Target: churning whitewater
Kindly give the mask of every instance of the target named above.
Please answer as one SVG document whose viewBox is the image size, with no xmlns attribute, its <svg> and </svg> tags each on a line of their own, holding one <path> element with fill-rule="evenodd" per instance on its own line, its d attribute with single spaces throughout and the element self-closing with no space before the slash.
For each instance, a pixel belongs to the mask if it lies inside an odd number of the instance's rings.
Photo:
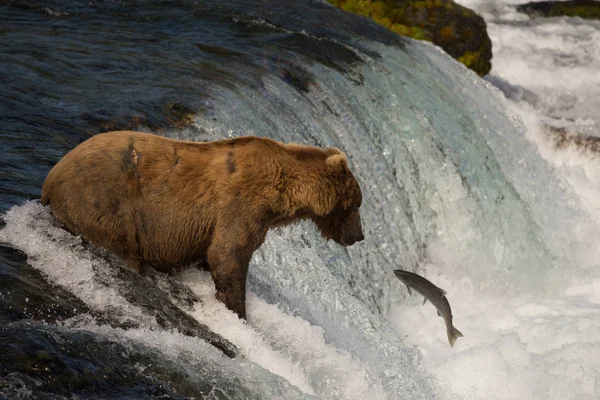
<svg viewBox="0 0 600 400">
<path fill-rule="evenodd" d="M 199 10 L 153 8 L 150 4 L 122 15 L 84 5 L 37 14 L 36 8 L 11 8 L 25 28 L 8 62 L 21 66 L 20 52 L 35 42 L 38 56 L 51 48 L 63 67 L 29 82 L 39 71 L 22 74 L 32 93 L 44 81 L 44 93 L 37 94 L 48 107 L 29 107 L 29 96 L 4 97 L 13 110 L 7 157 L 26 171 L 32 156 L 43 168 L 31 173 L 37 189 L 19 187 L 24 178 L 11 169 L 11 194 L 3 204 L 5 226 L 0 229 L 3 256 L 22 284 L 28 277 L 63 301 L 55 304 L 68 317 L 55 322 L 52 309 L 27 309 L 41 294 L 18 301 L 18 291 L 2 291 L 4 297 L 47 323 L 12 322 L 0 330 L 1 339 L 13 342 L 15 370 L 0 382 L 0 395 L 25 398 L 37 394 L 64 393 L 65 388 L 25 377 L 18 354 L 76 360 L 61 379 L 77 379 L 78 365 L 85 365 L 104 395 L 131 398 L 164 395 L 172 397 L 324 399 L 596 399 L 600 394 L 600 250 L 596 244 L 600 231 L 600 173 L 596 156 L 575 149 L 557 150 L 544 132 L 552 110 L 553 77 L 565 69 L 548 70 L 535 81 L 519 76 L 513 65 L 532 65 L 528 58 L 533 52 L 502 44 L 531 31 L 582 32 L 597 32 L 597 24 L 565 19 L 531 23 L 513 12 L 509 4 L 494 5 L 464 1 L 485 15 L 495 47 L 494 70 L 484 81 L 429 43 L 391 39 L 370 22 L 345 16 L 335 32 L 329 31 L 321 13 L 337 12 L 315 2 L 297 3 L 311 11 L 302 22 L 287 19 L 275 1 L 269 19 L 257 18 L 257 10 L 237 11 L 252 4 L 206 6 L 200 1 Z M 249 135 L 267 136 L 280 141 L 337 147 L 345 152 L 362 188 L 364 242 L 346 249 L 322 240 L 309 222 L 270 232 L 264 245 L 252 258 L 249 273 L 248 320 L 243 322 L 214 299 L 214 285 L 208 274 L 193 267 L 176 276 L 133 277 L 122 273 L 122 267 L 62 229 L 35 197 L 50 164 L 85 138 L 58 134 L 68 125 L 77 133 L 90 121 L 107 125 L 106 114 L 124 120 L 122 108 L 142 122 L 140 110 L 158 110 L 172 92 L 199 105 L 191 126 L 163 131 L 165 136 L 198 141 Z M 411 298 L 392 271 L 399 269 L 417 272 L 445 291 L 452 308 L 453 324 L 465 335 L 450 348 L 443 320 L 418 297 Z M 188 317 L 234 344 L 239 356 L 231 359 L 202 339 L 176 329 Z M 578 122 L 568 128 L 597 134 L 597 123 L 584 108 L 573 107 L 557 119 Z M 32 139 L 33 153 L 22 153 L 18 144 L 41 125 L 57 136 L 45 146 Z M 46 17 L 82 35 L 57 41 L 44 30 Z M 115 376 L 113 388 L 104 386 L 101 371 L 126 371 L 135 367 L 134 385 Z M 592 99 L 596 87 L 563 85 L 566 95 Z M 112 35 L 116 30 L 126 38 L 143 36 L 147 42 L 122 48 Z M 109 58 L 121 75 L 98 74 Z M 144 24 L 147 20 L 161 21 L 156 37 Z M 526 103 L 530 92 L 546 101 Z M 128 81 L 137 82 L 127 90 L 117 90 Z M 144 300 L 130 295 L 149 291 Z M 322 57 L 334 48 L 335 58 Z"/>
<path fill-rule="evenodd" d="M 558 138 L 551 133 L 563 130 L 574 134 L 600 137 L 598 113 L 598 69 L 600 58 L 597 38 L 600 34 L 600 24 L 596 21 L 567 18 L 531 19 L 514 8 L 519 1 L 488 2 L 476 0 L 462 0 L 458 2 L 479 12 L 486 21 L 493 46 L 493 67 L 486 79 L 503 91 L 502 99 L 521 135 L 536 145 L 534 151 L 524 152 L 507 137 L 506 152 L 498 155 L 499 159 L 513 158 L 502 166 L 505 171 L 516 170 L 512 173 L 521 196 L 528 199 L 532 212 L 541 214 L 540 229 L 547 230 L 545 242 L 554 257 L 546 273 L 538 274 L 530 270 L 534 288 L 517 294 L 493 294 L 481 289 L 481 282 L 471 276 L 460 276 L 461 265 L 445 261 L 453 258 L 457 249 L 450 249 L 435 261 L 431 258 L 416 269 L 445 290 L 454 310 L 454 321 L 469 340 L 458 341 L 454 349 L 444 348 L 443 324 L 432 310 L 411 299 L 412 306 L 402 299 L 396 301 L 389 314 L 389 321 L 404 338 L 422 351 L 425 363 L 450 393 L 464 399 L 597 399 L 600 395 L 600 269 L 597 241 L 600 212 L 600 166 L 597 155 L 573 143 L 557 149 Z M 520 285 L 523 278 L 515 275 L 507 286 Z M 556 192 L 567 192 L 566 198 L 554 197 Z M 517 177 L 519 171 L 530 175 L 528 179 Z M 547 165 L 542 172 L 535 166 L 541 162 Z"/>
</svg>

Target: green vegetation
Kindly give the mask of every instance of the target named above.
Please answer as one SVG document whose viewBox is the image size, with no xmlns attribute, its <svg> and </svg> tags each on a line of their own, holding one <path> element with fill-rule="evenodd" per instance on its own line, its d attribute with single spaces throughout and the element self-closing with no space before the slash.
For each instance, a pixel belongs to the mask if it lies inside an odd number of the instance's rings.
<svg viewBox="0 0 600 400">
<path fill-rule="evenodd" d="M 484 20 L 474 12 L 449 0 L 327 0 L 332 4 L 346 11 L 368 17 L 383 26 L 401 35 L 411 37 L 415 39 L 431 41 L 441 47 L 449 54 L 482 76 L 488 73 L 491 68 L 491 42 L 488 36 Z"/>
</svg>

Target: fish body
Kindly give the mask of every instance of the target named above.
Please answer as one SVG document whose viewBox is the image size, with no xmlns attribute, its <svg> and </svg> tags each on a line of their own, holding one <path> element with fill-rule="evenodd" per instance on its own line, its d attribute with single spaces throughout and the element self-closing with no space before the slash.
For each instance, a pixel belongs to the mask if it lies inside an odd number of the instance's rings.
<svg viewBox="0 0 600 400">
<path fill-rule="evenodd" d="M 452 322 L 453 318 L 451 308 L 446 296 L 446 292 L 425 278 L 412 272 L 401 270 L 394 270 L 395 275 L 408 287 L 409 294 L 413 295 L 411 289 L 424 296 L 424 304 L 428 301 L 436 308 L 439 316 L 443 318 L 446 326 L 448 339 L 450 346 L 453 347 L 456 339 L 464 336 L 461 332 L 453 326 Z"/>
</svg>

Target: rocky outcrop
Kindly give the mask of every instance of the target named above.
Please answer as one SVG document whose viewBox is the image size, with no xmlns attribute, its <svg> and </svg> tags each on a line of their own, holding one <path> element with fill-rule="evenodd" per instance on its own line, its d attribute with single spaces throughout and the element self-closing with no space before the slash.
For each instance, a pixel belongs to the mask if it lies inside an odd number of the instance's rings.
<svg viewBox="0 0 600 400">
<path fill-rule="evenodd" d="M 561 16 L 578 17 L 586 19 L 600 19 L 600 1 L 582 0 L 573 0 L 571 1 L 551 1 L 533 2 L 524 4 L 517 6 L 517 11 L 525 13 L 531 17 L 556 17 Z"/>
<path fill-rule="evenodd" d="M 430 41 L 441 47 L 450 55 L 476 72 L 481 76 L 485 75 L 490 71 L 492 58 L 491 43 L 483 18 L 471 10 L 448 0 L 328 0 L 334 5 L 346 11 L 369 17 L 379 24 L 399 34 L 417 39 Z"/>
</svg>

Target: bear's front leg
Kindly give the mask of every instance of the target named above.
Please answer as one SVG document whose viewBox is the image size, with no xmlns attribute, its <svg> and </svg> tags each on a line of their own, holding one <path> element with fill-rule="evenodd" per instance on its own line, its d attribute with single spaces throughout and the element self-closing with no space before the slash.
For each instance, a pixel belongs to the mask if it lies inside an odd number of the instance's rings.
<svg viewBox="0 0 600 400">
<path fill-rule="evenodd" d="M 246 319 L 246 280 L 249 263 L 251 256 L 242 251 L 227 250 L 214 247 L 208 250 L 208 261 L 216 289 L 216 298 L 224 304 L 241 318 Z"/>
</svg>

